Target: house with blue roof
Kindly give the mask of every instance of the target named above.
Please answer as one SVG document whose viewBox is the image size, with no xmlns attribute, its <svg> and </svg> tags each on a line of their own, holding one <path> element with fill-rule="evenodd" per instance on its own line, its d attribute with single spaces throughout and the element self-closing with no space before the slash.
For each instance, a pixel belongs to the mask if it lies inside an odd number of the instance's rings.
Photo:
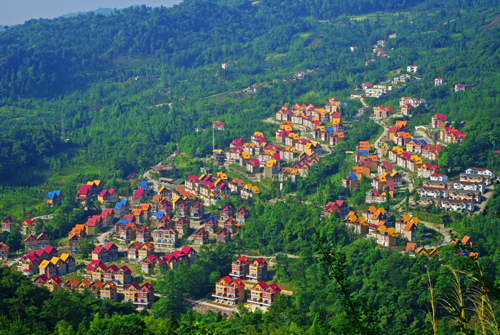
<svg viewBox="0 0 500 335">
<path fill-rule="evenodd" d="M 363 155 L 364 156 L 369 156 L 369 151 L 367 150 L 359 150 L 359 154 Z"/>
<path fill-rule="evenodd" d="M 140 183 L 139 181 L 138 188 L 143 189 L 146 191 L 147 191 L 148 183 L 147 181 L 141 181 Z"/>
<path fill-rule="evenodd" d="M 115 217 L 123 217 L 123 215 L 128 214 L 130 207 L 129 202 L 125 199 L 118 202 L 117 202 L 114 208 Z"/>
<path fill-rule="evenodd" d="M 161 212 L 154 212 L 153 217 L 155 218 L 153 219 L 159 220 L 165 215 L 166 215 L 165 213 Z"/>
<path fill-rule="evenodd" d="M 62 205 L 63 195 L 62 191 L 58 190 L 53 190 L 55 191 L 49 192 L 47 194 L 45 200 L 45 204 L 50 207 L 55 206 Z"/>
<path fill-rule="evenodd" d="M 352 193 L 352 191 L 357 189 L 359 184 L 359 180 L 356 174 L 347 174 L 347 176 L 342 179 L 342 184 L 344 188 L 348 188 Z"/>
</svg>

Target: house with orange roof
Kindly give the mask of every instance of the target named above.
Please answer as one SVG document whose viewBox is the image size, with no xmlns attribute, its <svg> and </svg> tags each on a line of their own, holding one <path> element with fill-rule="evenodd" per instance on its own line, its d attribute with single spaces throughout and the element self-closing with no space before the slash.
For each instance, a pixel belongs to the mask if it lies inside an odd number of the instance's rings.
<svg viewBox="0 0 500 335">
<path fill-rule="evenodd" d="M 216 284 L 216 291 L 211 295 L 215 298 L 215 302 L 218 303 L 226 304 L 230 306 L 236 306 L 239 302 L 243 302 L 245 298 L 245 285 L 241 279 L 237 278 L 233 279 L 227 276 L 220 279 Z"/>
<path fill-rule="evenodd" d="M 381 225 L 376 228 L 377 229 L 370 230 L 367 236 L 369 238 L 375 238 L 377 244 L 379 244 L 383 246 L 388 247 L 397 246 L 398 236 L 394 228 L 390 227 L 389 228 L 385 225 Z"/>
<path fill-rule="evenodd" d="M 137 258 L 141 260 L 149 256 L 154 254 L 155 247 L 152 243 L 148 242 L 142 244 L 138 251 Z"/>
<path fill-rule="evenodd" d="M 128 259 L 138 259 L 139 257 L 139 250 L 141 249 L 142 245 L 142 243 L 140 242 L 134 242 L 129 246 L 127 251 Z"/>
<path fill-rule="evenodd" d="M 100 295 L 101 299 L 107 299 L 116 302 L 118 301 L 117 294 L 117 286 L 115 283 L 111 282 L 107 282 L 101 287 L 100 291 Z"/>
<path fill-rule="evenodd" d="M 133 223 L 128 223 L 119 229 L 120 239 L 122 239 L 126 241 L 135 240 L 136 238 L 137 226 Z"/>
<path fill-rule="evenodd" d="M 63 289 L 68 290 L 74 292 L 77 290 L 79 282 L 77 279 L 73 278 L 69 279 L 62 285 L 62 287 Z"/>
<path fill-rule="evenodd" d="M 77 287 L 77 291 L 80 293 L 84 293 L 85 291 L 89 290 L 91 285 L 92 285 L 92 282 L 85 278 L 80 281 Z"/>
</svg>

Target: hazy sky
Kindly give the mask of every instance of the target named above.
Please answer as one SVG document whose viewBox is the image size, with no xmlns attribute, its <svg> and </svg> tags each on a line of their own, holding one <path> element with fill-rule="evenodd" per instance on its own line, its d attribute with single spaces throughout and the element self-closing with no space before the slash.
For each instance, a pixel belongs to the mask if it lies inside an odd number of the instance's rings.
<svg viewBox="0 0 500 335">
<path fill-rule="evenodd" d="M 54 18 L 65 14 L 95 10 L 99 8 L 125 8 L 134 5 L 140 5 L 144 4 L 150 7 L 163 6 L 168 7 L 181 2 L 181 0 L 0 0 L 0 26 L 20 24 L 32 18 Z"/>
</svg>

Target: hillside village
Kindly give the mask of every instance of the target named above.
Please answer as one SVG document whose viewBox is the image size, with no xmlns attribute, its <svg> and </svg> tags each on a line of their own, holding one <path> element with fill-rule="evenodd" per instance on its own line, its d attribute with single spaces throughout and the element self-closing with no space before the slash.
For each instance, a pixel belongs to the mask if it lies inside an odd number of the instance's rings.
<svg viewBox="0 0 500 335">
<path fill-rule="evenodd" d="M 87 222 L 75 225 L 69 233 L 63 253 L 53 246 L 47 233 L 37 233 L 35 221 L 28 217 L 20 224 L 25 254 L 15 260 L 18 271 L 33 278 L 33 285 L 46 287 L 52 291 L 63 289 L 75 292 L 89 291 L 95 297 L 115 301 L 131 301 L 137 309 L 150 309 L 155 299 L 154 280 L 165 271 L 174 271 L 182 264 L 192 264 L 197 261 L 199 248 L 204 245 L 230 243 L 245 225 L 252 213 L 245 207 L 235 208 L 231 203 L 219 204 L 238 197 L 251 200 L 262 192 L 258 184 L 265 179 L 279 181 L 281 191 L 286 180 L 296 183 L 298 178 L 307 178 L 311 166 L 322 163 L 322 158 L 331 153 L 349 134 L 342 116 L 343 103 L 335 96 L 320 108 L 308 103 L 286 103 L 270 119 L 277 127 L 274 138 L 267 138 L 257 129 L 248 141 L 242 138 L 233 139 L 228 149 L 214 148 L 210 161 L 221 170 L 210 174 L 211 168 L 203 167 L 200 175 L 191 174 L 175 186 L 162 184 L 158 187 L 149 180 L 138 181 L 131 197 L 125 197 L 112 188 L 104 189 L 102 180 L 91 180 L 77 190 L 75 195 L 64 195 L 60 189 L 46 193 L 45 207 L 54 208 L 62 204 L 65 196 L 73 197 L 85 208 L 94 200 L 102 205 L 102 214 L 89 216 Z M 402 96 L 398 108 L 381 105 L 373 108 L 373 114 L 369 120 L 382 126 L 384 131 L 375 142 L 360 141 L 352 155 L 353 167 L 340 182 L 346 193 L 331 201 L 322 208 L 322 218 L 338 217 L 347 230 L 362 238 L 373 239 L 379 247 L 391 249 L 407 244 L 401 251 L 412 255 L 439 256 L 439 246 L 430 247 L 420 246 L 425 235 L 419 227 L 422 223 L 417 216 L 406 213 L 410 208 L 402 208 L 406 197 L 411 209 L 424 209 L 432 206 L 447 211 L 473 213 L 484 209 L 487 192 L 497 177 L 491 170 L 471 167 L 459 175 L 449 178 L 437 165 L 441 149 L 448 144 L 459 144 L 467 135 L 452 127 L 443 113 L 435 114 L 430 124 L 411 128 L 408 121 L 414 108 L 427 105 L 427 100 Z M 240 302 L 259 308 L 268 308 L 283 291 L 276 283 L 269 283 L 268 263 L 262 256 L 250 261 L 245 255 L 233 261 L 232 271 L 217 281 L 212 298 L 216 304 L 234 307 Z M 362 94 L 352 94 L 350 98 L 379 97 L 403 90 L 413 82 L 421 79 L 411 75 L 419 72 L 419 66 L 408 65 L 407 72 L 390 80 L 390 85 L 374 85 L 368 82 L 361 85 Z M 366 182 L 372 187 L 365 192 L 364 201 L 367 207 L 360 213 L 347 202 Z M 89 262 L 82 253 L 83 242 L 88 239 L 100 242 L 91 253 Z M 9 260 L 9 246 L 0 241 L 0 259 Z M 173 170 L 172 166 L 155 166 L 149 171 L 158 175 Z M 2 231 L 9 232 L 15 224 L 11 216 L 2 221 Z M 112 264 L 125 260 L 137 265 L 137 272 L 133 272 L 128 266 Z M 462 240 L 453 240 L 451 244 L 472 244 L 466 235 Z M 140 274 L 148 277 L 150 281 L 137 283 L 134 279 Z M 214 121 L 214 129 L 224 130 L 223 122 Z M 225 171 L 232 171 L 242 177 L 230 179 Z M 377 57 L 388 57 L 383 50 L 375 48 Z M 225 70 L 237 62 L 228 62 L 221 65 Z M 444 85 L 443 78 L 436 78 L 434 85 Z M 397 212 L 386 210 L 386 206 L 393 207 L 397 201 Z M 85 268 L 77 270 L 77 264 L 83 264 Z M 405 191 L 414 195 L 401 197 Z M 217 206 L 219 214 L 211 214 Z M 385 42 L 380 40 L 378 46 L 383 47 Z M 466 89 L 458 84 L 458 91 Z"/>
</svg>

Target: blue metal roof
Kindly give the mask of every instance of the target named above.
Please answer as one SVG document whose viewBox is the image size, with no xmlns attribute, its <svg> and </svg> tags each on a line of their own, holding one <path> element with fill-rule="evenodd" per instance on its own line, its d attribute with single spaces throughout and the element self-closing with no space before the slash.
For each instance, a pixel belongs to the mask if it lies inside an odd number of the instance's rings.
<svg viewBox="0 0 500 335">
<path fill-rule="evenodd" d="M 148 185 L 147 181 L 141 181 L 139 184 L 139 188 L 146 190 L 147 189 L 147 185 Z"/>
<path fill-rule="evenodd" d="M 325 128 L 325 131 L 329 132 L 333 134 L 334 130 L 333 132 L 333 128 Z"/>
<path fill-rule="evenodd" d="M 123 224 L 127 224 L 131 222 L 129 220 L 125 220 L 123 219 L 118 221 L 120 222 L 118 223 Z"/>
<path fill-rule="evenodd" d="M 161 219 L 165 214 L 166 213 L 160 212 L 155 212 L 154 215 L 156 218 L 157 219 Z"/>
<path fill-rule="evenodd" d="M 429 144 L 424 140 L 423 139 L 419 141 L 423 144 L 421 145 L 424 145 L 425 146 Z"/>
<path fill-rule="evenodd" d="M 62 191 L 57 190 L 53 190 L 55 191 L 49 192 L 48 193 L 46 197 L 46 199 L 50 199 L 50 200 L 54 199 L 55 196 L 59 196 L 61 192 Z"/>
<path fill-rule="evenodd" d="M 358 180 L 358 178 L 356 174 L 347 174 L 348 177 L 353 180 Z"/>
<path fill-rule="evenodd" d="M 359 153 L 365 156 L 368 156 L 369 155 L 369 151 L 367 150 L 360 150 Z"/>
<path fill-rule="evenodd" d="M 416 144 L 419 142 L 415 139 L 411 139 L 412 142 Z"/>
</svg>

